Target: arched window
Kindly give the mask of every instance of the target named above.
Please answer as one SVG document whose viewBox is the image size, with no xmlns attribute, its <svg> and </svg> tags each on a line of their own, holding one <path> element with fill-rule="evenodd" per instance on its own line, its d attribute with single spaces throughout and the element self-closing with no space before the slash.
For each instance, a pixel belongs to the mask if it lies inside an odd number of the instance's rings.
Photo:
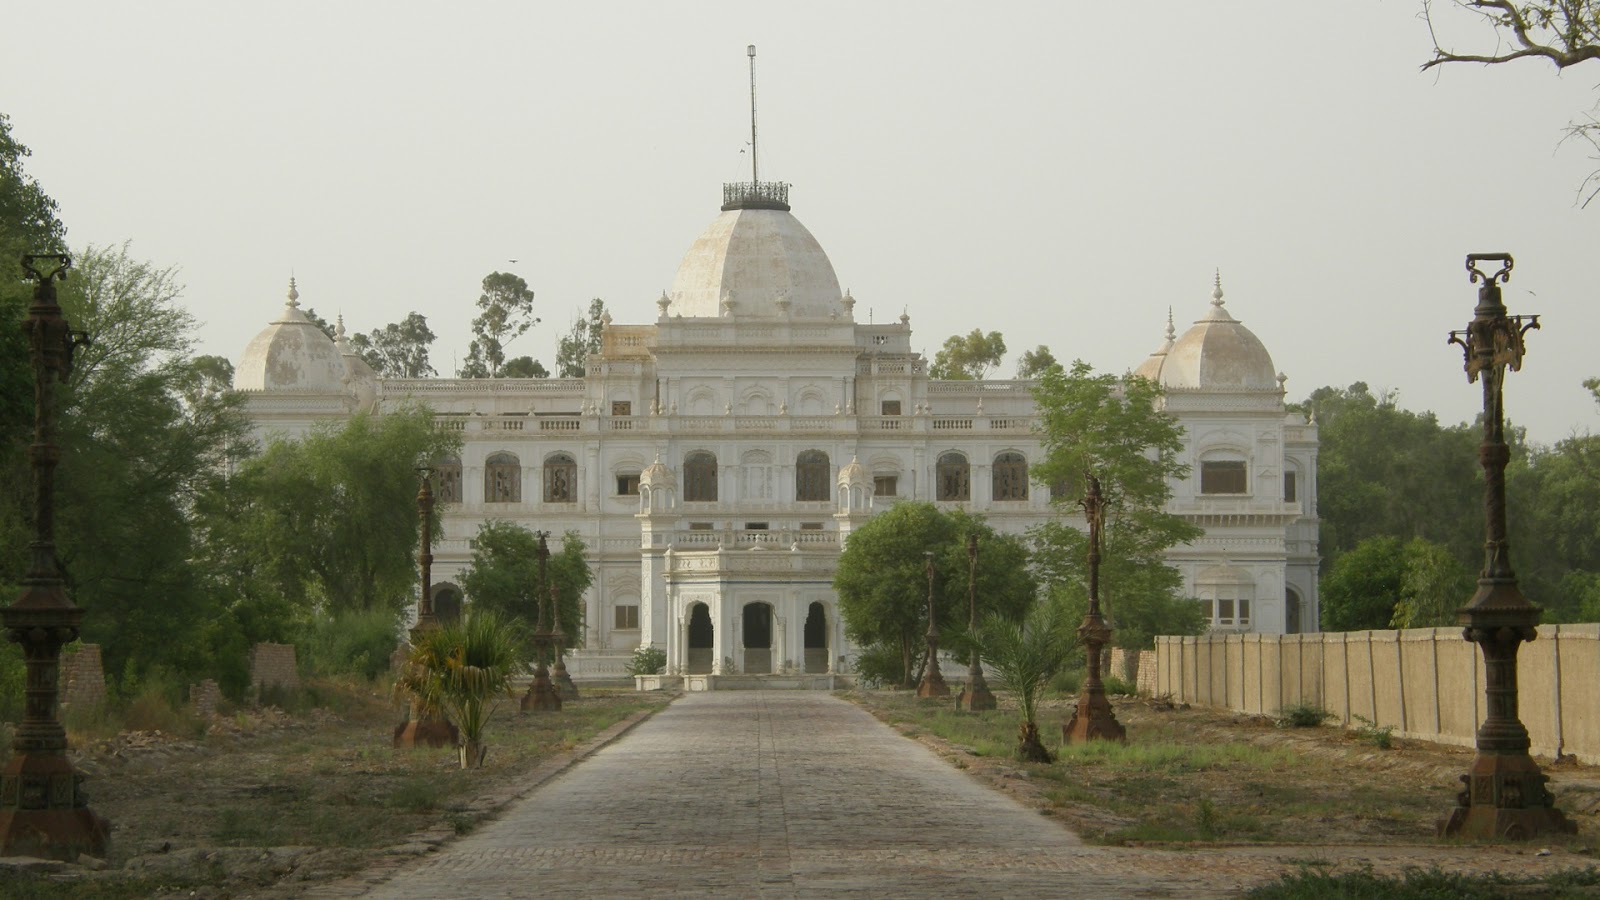
<svg viewBox="0 0 1600 900">
<path fill-rule="evenodd" d="M 685 456 L 684 469 L 684 501 L 689 502 L 714 502 L 718 499 L 717 480 L 717 461 L 715 455 L 706 451 L 695 451 Z"/>
<path fill-rule="evenodd" d="M 1021 453 L 1010 451 L 999 454 L 995 459 L 992 471 L 992 498 L 997 501 L 1024 501 L 1028 499 L 1028 475 L 1026 459 Z"/>
<path fill-rule="evenodd" d="M 831 499 L 830 471 L 830 461 L 827 453 L 819 450 L 806 450 L 798 455 L 796 466 L 796 501 L 827 501 Z"/>
<path fill-rule="evenodd" d="M 520 482 L 521 470 L 520 462 L 516 456 L 504 452 L 491 455 L 486 461 L 484 475 L 484 500 L 489 503 L 512 503 L 521 501 L 521 486 Z"/>
<path fill-rule="evenodd" d="M 968 501 L 970 497 L 969 464 L 966 457 L 959 452 L 952 451 L 942 454 L 938 459 L 936 473 L 936 499 L 942 501 Z"/>
<path fill-rule="evenodd" d="M 577 470 L 576 463 L 571 455 L 564 453 L 556 453 L 546 458 L 544 468 L 544 503 L 571 503 L 576 501 L 576 480 Z"/>
<path fill-rule="evenodd" d="M 462 467 L 458 457 L 452 456 L 444 459 L 435 466 L 436 500 L 442 503 L 459 503 L 462 499 L 461 483 L 462 475 Z"/>
</svg>

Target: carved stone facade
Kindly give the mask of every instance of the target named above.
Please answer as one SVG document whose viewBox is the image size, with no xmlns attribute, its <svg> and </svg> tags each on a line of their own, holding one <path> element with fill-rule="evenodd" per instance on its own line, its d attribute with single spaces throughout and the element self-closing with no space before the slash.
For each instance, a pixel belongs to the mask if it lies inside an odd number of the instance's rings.
<svg viewBox="0 0 1600 900">
<path fill-rule="evenodd" d="M 491 518 L 583 537 L 597 577 L 586 599 L 585 640 L 573 666 L 581 672 L 585 655 L 622 656 L 642 642 L 665 647 L 673 673 L 847 671 L 851 658 L 831 584 L 839 551 L 853 529 L 901 498 L 979 512 L 1001 531 L 1019 533 L 1050 518 L 1082 516 L 1052 507 L 1049 488 L 1030 481 L 1029 467 L 1041 454 L 1030 381 L 933 381 L 912 342 L 910 316 L 882 324 L 860 322 L 820 246 L 784 206 L 741 207 L 735 201 L 693 245 L 650 323 L 604 324 L 602 347 L 581 379 L 379 379 L 374 393 L 377 410 L 420 400 L 465 441 L 459 458 L 444 462 L 439 490 L 445 539 L 435 549 L 434 585 L 458 582 L 480 524 Z M 1206 527 L 1206 537 L 1169 557 L 1221 630 L 1316 630 L 1316 428 L 1283 407 L 1284 389 L 1263 346 L 1222 308 L 1219 286 L 1210 312 L 1180 338 L 1170 329 L 1166 345 L 1139 369 L 1167 386 L 1166 408 L 1184 424 L 1192 477 L 1176 485 L 1172 509 Z M 241 381 L 258 435 L 295 434 L 361 407 L 360 398 L 313 387 L 283 387 Z M 292 305 L 251 347 L 287 347 L 271 331 L 299 327 Z M 1221 493 L 1200 486 L 1209 462 Z M 296 368 L 269 358 L 250 371 Z M 1056 340 L 1058 355 L 1071 356 L 1070 337 Z"/>
</svg>

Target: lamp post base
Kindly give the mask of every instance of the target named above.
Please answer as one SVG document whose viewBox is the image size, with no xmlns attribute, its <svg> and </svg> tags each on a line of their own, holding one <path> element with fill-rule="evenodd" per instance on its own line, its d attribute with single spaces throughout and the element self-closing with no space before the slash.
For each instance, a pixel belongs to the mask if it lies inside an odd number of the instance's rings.
<svg viewBox="0 0 1600 900">
<path fill-rule="evenodd" d="M 18 753 L 0 773 L 0 856 L 27 856 L 71 862 L 84 854 L 104 859 L 109 851 L 110 822 L 88 808 L 82 789 L 83 777 L 62 754 L 50 753 L 38 754 Z"/>
<path fill-rule="evenodd" d="M 519 703 L 521 711 L 560 711 L 562 707 L 561 695 L 551 680 L 548 670 L 543 665 L 536 669 L 535 678 Z"/>
<path fill-rule="evenodd" d="M 974 666 L 970 668 L 968 680 L 957 699 L 957 708 L 964 711 L 974 712 L 997 709 L 997 700 L 988 687 L 980 667 Z"/>
<path fill-rule="evenodd" d="M 1111 740 L 1126 742 L 1126 730 L 1116 719 L 1112 708 L 1103 691 L 1086 690 L 1080 695 L 1076 711 L 1071 719 L 1063 724 L 1063 740 L 1070 743 L 1094 740 Z"/>
<path fill-rule="evenodd" d="M 435 748 L 457 745 L 460 735 L 454 724 L 445 719 L 425 717 L 410 719 L 398 724 L 395 729 L 393 739 L 393 747 L 397 749 L 407 749 L 425 746 Z"/>
<path fill-rule="evenodd" d="M 1478 840 L 1529 840 L 1544 835 L 1576 833 L 1577 826 L 1554 806 L 1553 798 L 1545 786 L 1548 778 L 1526 753 L 1516 754 L 1480 753 L 1466 774 L 1459 776 L 1465 787 L 1458 795 L 1457 804 L 1437 825 L 1438 836 Z"/>
<path fill-rule="evenodd" d="M 563 701 L 575 701 L 579 699 L 578 690 L 563 660 L 558 658 L 551 677 L 556 690 Z"/>
</svg>

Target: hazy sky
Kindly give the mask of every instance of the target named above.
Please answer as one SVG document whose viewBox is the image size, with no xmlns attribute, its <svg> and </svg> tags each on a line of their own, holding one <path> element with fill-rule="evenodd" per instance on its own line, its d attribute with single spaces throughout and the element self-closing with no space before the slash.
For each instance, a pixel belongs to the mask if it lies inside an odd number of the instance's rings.
<svg viewBox="0 0 1600 900">
<path fill-rule="evenodd" d="M 722 181 L 748 179 L 748 43 L 757 44 L 762 177 L 791 182 L 794 213 L 821 241 L 863 319 L 911 315 L 915 345 L 931 356 L 950 333 L 999 329 L 1015 356 L 1035 345 L 1121 373 L 1160 345 L 1169 305 L 1181 330 L 1205 312 L 1214 270 L 1220 268 L 1230 311 L 1265 341 L 1295 401 L 1319 386 L 1365 381 L 1451 423 L 1471 418 L 1481 402 L 1444 335 L 1468 321 L 1476 295 L 1462 268 L 1466 252 L 1511 250 L 1518 263 L 1505 297 L 1513 313 L 1542 313 L 1524 370 L 1508 379 L 1508 414 L 1544 443 L 1600 424 L 1581 379 L 1600 373 L 1596 271 L 1600 202 L 1578 209 L 1575 190 L 1593 166 L 1584 145 L 1558 145 L 1564 125 L 1596 104 L 1600 63 L 1559 74 L 1540 62 L 1418 73 L 1432 46 L 1415 0 L 996 4 L 823 2 L 775 3 L 702 3 L 30 3 L 7 10 L 0 106 L 34 154 L 26 166 L 59 203 L 73 246 L 131 241 L 134 255 L 179 268 L 202 351 L 234 358 L 279 309 L 292 270 L 306 305 L 361 332 L 421 311 L 438 334 L 433 362 L 446 375 L 465 352 L 480 279 L 492 270 L 516 271 L 533 287 L 544 323 L 509 349 L 552 362 L 556 340 L 591 297 L 603 297 L 618 322 L 648 322 L 690 242 L 718 213 Z"/>
</svg>

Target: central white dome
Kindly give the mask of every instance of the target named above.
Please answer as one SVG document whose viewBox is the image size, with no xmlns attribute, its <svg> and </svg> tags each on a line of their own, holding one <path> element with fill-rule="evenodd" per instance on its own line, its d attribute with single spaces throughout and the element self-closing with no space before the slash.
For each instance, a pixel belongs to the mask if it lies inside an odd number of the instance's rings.
<svg viewBox="0 0 1600 900">
<path fill-rule="evenodd" d="M 680 266 L 672 285 L 668 314 L 689 317 L 717 317 L 728 314 L 740 317 L 783 318 L 827 318 L 846 315 L 838 281 L 828 257 L 812 234 L 786 209 L 738 208 L 724 210 L 693 243 Z"/>
</svg>

